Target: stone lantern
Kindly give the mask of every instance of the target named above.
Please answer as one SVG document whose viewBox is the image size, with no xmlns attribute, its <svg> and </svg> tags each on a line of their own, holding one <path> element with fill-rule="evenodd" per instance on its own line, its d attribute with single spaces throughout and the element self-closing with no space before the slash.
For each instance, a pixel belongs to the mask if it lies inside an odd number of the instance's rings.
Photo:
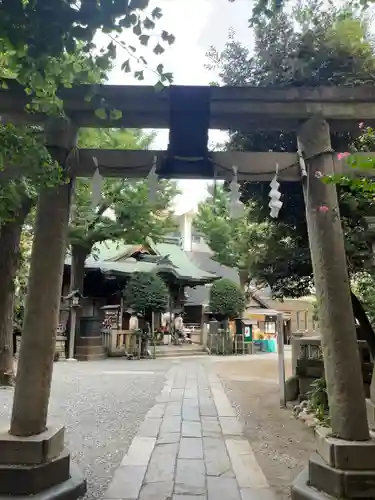
<svg viewBox="0 0 375 500">
<path fill-rule="evenodd" d="M 79 290 L 74 290 L 63 299 L 68 301 L 70 309 L 71 315 L 69 329 L 69 336 L 67 339 L 69 347 L 68 354 L 68 361 L 75 361 L 74 354 L 75 336 L 76 326 L 77 310 L 80 306 L 80 301 L 84 298 Z"/>
</svg>

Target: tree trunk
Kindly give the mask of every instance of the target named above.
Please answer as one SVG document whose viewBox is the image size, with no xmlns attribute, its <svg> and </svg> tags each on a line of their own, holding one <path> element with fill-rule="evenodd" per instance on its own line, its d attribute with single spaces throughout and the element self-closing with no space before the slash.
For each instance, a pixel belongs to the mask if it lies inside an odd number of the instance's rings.
<svg viewBox="0 0 375 500">
<path fill-rule="evenodd" d="M 70 287 L 70 291 L 79 290 L 80 293 L 83 294 L 84 288 L 85 264 L 86 259 L 89 254 L 86 248 L 78 245 L 72 245 L 72 259 L 71 272 Z"/>
<path fill-rule="evenodd" d="M 365 311 L 360 301 L 355 294 L 351 290 L 351 296 L 353 311 L 354 315 L 357 320 L 359 324 L 359 329 L 357 329 L 357 334 L 358 340 L 363 340 L 367 341 L 368 346 L 371 353 L 372 358 L 375 359 L 375 336 L 374 331 Z"/>
<path fill-rule="evenodd" d="M 1 280 L 0 287 L 0 386 L 6 386 L 13 385 L 14 372 L 13 367 L 13 321 L 14 299 L 15 292 L 14 283 L 19 263 L 19 250 L 22 228 L 26 217 L 31 207 L 32 201 L 26 197 L 13 221 L 4 224 L 1 229 L 0 234 L 0 276 Z"/>
<path fill-rule="evenodd" d="M 51 385 L 56 334 L 61 298 L 62 281 L 69 216 L 69 209 L 71 184 L 64 184 L 58 187 L 42 189 L 39 197 L 37 209 L 34 240 L 32 250 L 28 291 L 21 345 L 17 374 L 11 421 L 10 434 L 17 436 L 31 436 L 43 432 L 46 428 L 49 398 Z"/>
</svg>

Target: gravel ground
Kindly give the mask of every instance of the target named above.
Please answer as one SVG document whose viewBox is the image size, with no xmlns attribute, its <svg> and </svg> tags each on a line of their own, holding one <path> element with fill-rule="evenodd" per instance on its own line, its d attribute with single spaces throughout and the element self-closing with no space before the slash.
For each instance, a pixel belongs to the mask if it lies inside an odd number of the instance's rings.
<svg viewBox="0 0 375 500">
<path fill-rule="evenodd" d="M 292 415 L 291 407 L 287 409 L 279 409 L 279 394 L 277 382 L 277 357 L 270 354 L 263 357 L 239 358 L 235 361 L 221 362 L 216 363 L 216 369 L 223 383 L 228 396 L 236 410 L 237 414 L 244 424 L 244 432 L 249 441 L 260 466 L 279 500 L 286 500 L 290 498 L 290 485 L 299 472 L 307 465 L 309 456 L 315 451 L 313 431 L 300 420 L 296 420 Z M 286 372 L 290 371 L 289 361 Z"/>
<path fill-rule="evenodd" d="M 154 405 L 154 399 L 162 390 L 165 380 L 165 374 L 172 365 L 171 361 L 158 360 L 130 361 L 110 359 L 104 361 L 76 363 L 58 362 L 55 366 L 49 415 L 64 423 L 66 427 L 66 441 L 73 460 L 79 465 L 88 481 L 87 500 L 98 498 L 103 494 L 116 468 L 121 461 L 147 412 Z M 2 389 L 0 393 L 0 420 L 8 426 L 13 394 L 13 389 Z"/>
</svg>

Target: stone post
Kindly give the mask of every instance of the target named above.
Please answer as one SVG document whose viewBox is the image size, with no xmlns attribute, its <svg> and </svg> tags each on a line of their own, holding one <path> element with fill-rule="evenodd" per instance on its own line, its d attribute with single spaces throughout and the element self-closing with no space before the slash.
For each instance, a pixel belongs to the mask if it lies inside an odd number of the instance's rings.
<svg viewBox="0 0 375 500">
<path fill-rule="evenodd" d="M 351 301 L 343 234 L 339 212 L 336 185 L 324 183 L 321 176 L 333 174 L 333 161 L 328 123 L 319 118 L 312 118 L 302 126 L 298 133 L 299 148 L 306 158 L 307 176 L 304 180 L 304 190 L 309 241 L 317 296 L 319 319 L 330 410 L 332 429 L 321 427 L 316 428 L 316 438 L 317 452 L 309 459 L 309 466 L 293 482 L 291 494 L 292 500 L 327 500 L 327 498 L 375 498 L 375 442 L 369 435 L 359 353 L 356 338 L 354 318 Z"/>
<path fill-rule="evenodd" d="M 337 437 L 348 440 L 361 441 L 369 439 L 364 392 L 355 328 L 355 322 L 351 302 L 349 281 L 343 235 L 339 211 L 336 186 L 322 182 L 321 176 L 334 174 L 332 153 L 328 152 L 308 161 L 307 176 L 304 183 L 304 192 L 306 207 L 306 216 L 316 291 L 326 378 L 332 423 L 332 431 Z M 329 129 L 328 123 L 318 118 L 313 118 L 304 124 L 298 132 L 299 147 L 307 158 L 331 149 Z"/>
<path fill-rule="evenodd" d="M 64 447 L 64 427 L 47 421 L 57 326 L 61 297 L 63 267 L 66 249 L 70 199 L 71 183 L 67 182 L 56 187 L 46 187 L 40 193 L 37 207 L 36 224 L 32 251 L 27 300 L 11 421 L 10 433 L 5 430 L 0 433 L 0 495 L 11 495 L 28 498 L 32 495 L 43 495 L 49 498 L 77 498 L 85 493 L 85 483 L 72 467 L 69 453 Z M 75 142 L 76 131 L 68 121 L 59 120 L 46 125 L 46 142 L 54 158 L 65 168 L 68 155 Z"/>
</svg>

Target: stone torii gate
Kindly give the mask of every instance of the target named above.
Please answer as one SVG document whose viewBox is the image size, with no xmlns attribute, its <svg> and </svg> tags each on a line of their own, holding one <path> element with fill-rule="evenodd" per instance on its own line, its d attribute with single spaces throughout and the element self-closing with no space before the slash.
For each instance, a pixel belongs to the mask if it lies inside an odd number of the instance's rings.
<svg viewBox="0 0 375 500">
<path fill-rule="evenodd" d="M 306 168 L 301 170 L 297 154 L 283 153 L 214 153 L 210 156 L 218 178 L 231 178 L 233 164 L 237 165 L 240 180 L 269 180 L 275 175 L 275 164 L 279 163 L 279 179 L 289 181 L 301 181 L 304 187 L 306 214 L 317 295 L 326 375 L 333 427 L 330 433 L 317 431 L 317 455 L 310 460 L 309 472 L 304 472 L 293 485 L 292 494 L 293 499 L 327 498 L 325 494 L 341 498 L 374 497 L 375 442 L 370 438 L 350 294 L 343 238 L 335 186 L 320 182 L 319 176 L 344 171 L 331 148 L 330 131 L 357 130 L 360 120 L 372 126 L 375 122 L 375 88 L 322 88 L 270 89 L 246 87 L 242 88 L 168 88 L 158 93 L 153 87 L 133 86 L 97 86 L 92 100 L 84 99 L 92 88 L 81 86 L 61 92 L 66 118 L 58 120 L 24 112 L 27 97 L 20 87 L 9 85 L 9 89 L 0 91 L 0 115 L 14 122 L 44 124 L 46 144 L 54 157 L 71 177 L 92 175 L 96 167 L 94 155 L 102 175 L 142 177 L 148 174 L 155 156 L 160 167 L 166 152 L 139 151 L 75 150 L 78 127 L 169 128 L 172 118 L 174 89 L 193 94 L 206 93 L 210 128 L 250 131 L 290 130 L 295 131 Z M 44 495 L 48 489 L 48 498 L 72 498 L 80 496 L 85 488 L 84 482 L 69 466 L 69 454 L 64 451 L 64 428 L 47 420 L 53 362 L 53 355 L 69 217 L 70 196 L 73 182 L 46 189 L 39 196 L 29 282 L 29 290 L 10 429 L 0 434 L 0 495 Z M 97 117 L 94 110 L 104 105 L 108 110 L 115 109 L 122 111 L 122 119 L 112 120 L 110 112 L 104 120 Z M 0 178 L 21 173 L 11 165 L 1 173 Z M 190 106 L 182 106 L 178 112 L 182 122 Z M 195 173 L 195 177 L 207 177 L 207 172 Z M 323 204 L 329 211 L 318 210 Z"/>
</svg>

